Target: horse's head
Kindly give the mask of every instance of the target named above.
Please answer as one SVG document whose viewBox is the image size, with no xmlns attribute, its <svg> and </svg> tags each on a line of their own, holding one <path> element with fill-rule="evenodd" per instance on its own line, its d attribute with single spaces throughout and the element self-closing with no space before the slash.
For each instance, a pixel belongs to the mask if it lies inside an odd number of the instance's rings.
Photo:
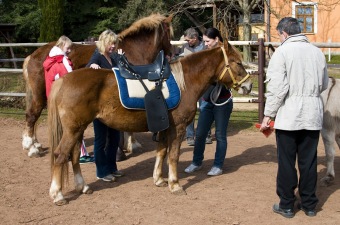
<svg viewBox="0 0 340 225">
<path fill-rule="evenodd" d="M 219 80 L 220 80 L 224 83 L 226 82 L 232 84 L 228 87 L 234 89 L 238 91 L 239 94 L 249 94 L 252 88 L 252 83 L 249 75 L 245 69 L 242 63 L 242 58 L 240 52 L 234 47 L 227 42 L 229 41 L 225 41 L 224 45 L 221 49 L 223 53 L 224 57 L 224 60 L 223 69 L 220 76 L 219 75 Z"/>
<path fill-rule="evenodd" d="M 119 44 L 118 48 L 122 48 L 129 62 L 136 65 L 141 65 L 151 63 L 155 59 L 161 49 L 165 54 L 171 56 L 172 54 L 172 46 L 170 42 L 172 35 L 172 27 L 171 23 L 172 19 L 172 16 L 167 17 L 163 15 L 157 14 L 153 14 L 143 18 L 135 22 L 128 28 L 123 31 L 119 34 Z"/>
</svg>

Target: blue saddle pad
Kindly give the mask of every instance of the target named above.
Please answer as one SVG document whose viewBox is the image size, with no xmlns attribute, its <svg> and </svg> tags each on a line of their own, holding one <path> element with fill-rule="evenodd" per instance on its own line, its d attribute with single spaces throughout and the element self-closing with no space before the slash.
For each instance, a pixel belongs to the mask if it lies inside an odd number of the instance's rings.
<svg viewBox="0 0 340 225">
<path fill-rule="evenodd" d="M 146 92 L 139 80 L 126 79 L 121 76 L 118 68 L 114 67 L 113 70 L 117 81 L 119 92 L 120 100 L 123 106 L 128 109 L 145 110 L 144 97 Z M 169 110 L 175 108 L 179 103 L 181 96 L 180 90 L 172 73 L 169 78 L 163 83 L 162 91 L 168 108 Z M 153 89 L 155 85 L 155 82 L 150 81 L 146 79 L 142 81 L 145 83 L 149 90 Z"/>
</svg>

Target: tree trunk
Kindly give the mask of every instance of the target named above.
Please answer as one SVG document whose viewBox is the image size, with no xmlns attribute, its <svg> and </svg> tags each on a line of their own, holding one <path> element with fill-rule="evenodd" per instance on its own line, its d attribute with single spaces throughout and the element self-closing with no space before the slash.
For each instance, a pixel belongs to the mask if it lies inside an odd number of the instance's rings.
<svg viewBox="0 0 340 225">
<path fill-rule="evenodd" d="M 38 0 L 39 7 L 41 10 L 42 18 L 40 28 L 40 33 L 39 42 L 48 42 L 57 40 L 62 34 L 63 36 L 63 30 L 64 8 L 64 0 Z"/>
<path fill-rule="evenodd" d="M 250 41 L 251 39 L 251 12 L 248 10 L 244 10 L 243 19 L 243 40 L 246 41 Z M 251 61 L 251 47 L 249 46 L 243 46 L 243 57 L 244 61 L 248 62 Z"/>
</svg>

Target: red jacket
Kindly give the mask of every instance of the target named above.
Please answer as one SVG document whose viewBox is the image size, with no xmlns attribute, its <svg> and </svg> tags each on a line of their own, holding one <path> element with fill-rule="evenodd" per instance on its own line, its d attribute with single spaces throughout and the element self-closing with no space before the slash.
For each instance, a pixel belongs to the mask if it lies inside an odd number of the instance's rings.
<svg viewBox="0 0 340 225">
<path fill-rule="evenodd" d="M 62 53 L 60 48 L 56 47 L 53 47 L 50 53 L 46 58 L 43 64 L 45 76 L 46 92 L 46 96 L 48 97 L 51 90 L 52 83 L 59 78 L 62 77 L 69 72 L 72 71 L 72 62 Z M 69 64 L 65 66 L 65 63 Z M 54 48 L 59 48 L 57 49 Z"/>
</svg>

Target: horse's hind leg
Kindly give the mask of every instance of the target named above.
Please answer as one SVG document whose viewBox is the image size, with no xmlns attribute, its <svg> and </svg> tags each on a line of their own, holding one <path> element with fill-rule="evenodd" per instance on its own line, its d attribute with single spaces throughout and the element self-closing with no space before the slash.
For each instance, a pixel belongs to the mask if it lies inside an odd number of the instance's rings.
<svg viewBox="0 0 340 225">
<path fill-rule="evenodd" d="M 64 205 L 68 203 L 66 199 L 64 197 L 62 193 L 62 185 L 63 179 L 62 181 L 63 175 L 63 166 L 68 166 L 64 164 L 57 164 L 59 165 L 54 164 L 52 168 L 52 179 L 50 188 L 49 192 L 50 196 L 53 200 L 54 203 L 59 206 Z"/>
<path fill-rule="evenodd" d="M 326 160 L 327 168 L 326 176 L 324 176 L 321 180 L 321 185 L 324 186 L 328 186 L 333 181 L 335 176 L 334 167 L 334 162 L 335 150 L 334 146 L 335 138 L 335 134 L 333 130 L 322 129 L 321 132 L 322 137 L 325 149 Z"/>
<path fill-rule="evenodd" d="M 38 141 L 36 137 L 36 123 L 40 116 L 42 111 L 45 106 L 46 101 L 43 96 L 34 96 L 33 92 L 29 89 L 26 94 L 30 96 L 26 97 L 26 121 L 25 128 L 23 133 L 23 137 L 22 144 L 24 150 L 28 150 L 28 156 L 31 157 L 38 157 L 40 154 L 41 145 Z"/>
<path fill-rule="evenodd" d="M 80 193 L 87 194 L 91 194 L 94 192 L 90 188 L 85 182 L 81 172 L 81 170 L 79 162 L 80 150 L 79 152 L 81 141 L 76 146 L 74 149 L 72 159 L 72 165 L 74 174 L 75 190 Z"/>
</svg>

